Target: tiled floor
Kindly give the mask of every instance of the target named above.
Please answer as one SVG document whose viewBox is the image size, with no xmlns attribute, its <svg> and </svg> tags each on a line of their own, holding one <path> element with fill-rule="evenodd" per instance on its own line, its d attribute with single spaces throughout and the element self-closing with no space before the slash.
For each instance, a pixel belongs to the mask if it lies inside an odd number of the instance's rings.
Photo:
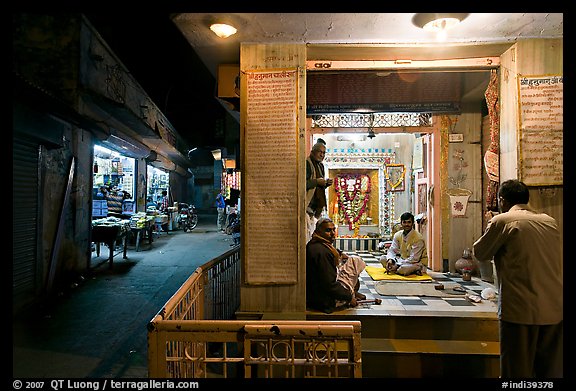
<svg viewBox="0 0 576 391">
<path fill-rule="evenodd" d="M 383 296 L 378 293 L 375 288 L 376 281 L 371 278 L 366 271 L 362 271 L 360 292 L 365 294 L 368 299 L 379 298 L 383 301 L 380 305 L 372 304 L 362 304 L 355 308 L 344 310 L 340 313 L 348 313 L 368 315 L 389 315 L 393 314 L 420 315 L 437 315 L 441 314 L 445 316 L 478 316 L 496 318 L 497 314 L 497 306 L 496 299 L 490 300 L 482 300 L 478 304 L 467 299 L 464 294 L 452 297 L 399 296 Z M 424 282 L 433 284 L 437 282 L 449 286 L 460 285 L 469 293 L 479 295 L 486 288 L 495 286 L 476 277 L 472 277 L 472 281 L 463 281 L 459 274 L 454 274 L 429 271 L 428 274 L 436 281 L 432 282 Z M 379 257 L 383 254 L 379 252 L 345 252 L 349 254 L 353 254 L 361 256 L 368 266 L 380 267 Z"/>
</svg>

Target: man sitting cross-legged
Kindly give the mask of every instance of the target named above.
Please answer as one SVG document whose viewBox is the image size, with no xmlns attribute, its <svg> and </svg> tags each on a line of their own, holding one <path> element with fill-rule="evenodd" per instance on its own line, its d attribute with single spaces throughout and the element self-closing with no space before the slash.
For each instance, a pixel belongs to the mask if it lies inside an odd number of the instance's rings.
<svg viewBox="0 0 576 391">
<path fill-rule="evenodd" d="M 357 306 L 357 301 L 366 299 L 365 295 L 358 292 L 360 285 L 359 276 L 366 266 L 361 257 L 354 255 L 348 256 L 333 246 L 336 235 L 335 225 L 331 219 L 325 217 L 319 219 L 311 239 L 306 245 L 306 286 L 307 308 L 329 313 L 338 308 L 349 306 Z"/>
<path fill-rule="evenodd" d="M 395 233 L 393 237 L 392 243 L 388 249 L 386 255 L 381 256 L 380 261 L 387 273 L 394 273 L 406 276 L 412 274 L 416 274 L 421 275 L 426 272 L 428 259 L 424 240 L 422 235 L 414 229 L 414 217 L 410 212 L 406 212 L 401 215 L 401 220 L 402 230 Z"/>
</svg>

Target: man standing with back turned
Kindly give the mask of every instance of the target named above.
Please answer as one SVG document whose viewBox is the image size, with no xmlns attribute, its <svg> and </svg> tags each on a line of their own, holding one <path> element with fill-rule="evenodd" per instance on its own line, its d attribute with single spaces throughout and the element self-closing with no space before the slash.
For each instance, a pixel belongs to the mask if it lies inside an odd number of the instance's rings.
<svg viewBox="0 0 576 391">
<path fill-rule="evenodd" d="M 539 213 L 528 206 L 529 196 L 528 186 L 518 180 L 507 180 L 500 185 L 498 202 L 501 213 L 491 218 L 484 233 L 474 244 L 474 254 L 479 261 L 490 261 L 493 256 L 499 283 L 498 289 L 499 293 L 498 314 L 500 321 L 500 369 L 502 378 L 563 378 L 563 256 L 562 237 L 555 219 L 543 213 Z"/>
</svg>

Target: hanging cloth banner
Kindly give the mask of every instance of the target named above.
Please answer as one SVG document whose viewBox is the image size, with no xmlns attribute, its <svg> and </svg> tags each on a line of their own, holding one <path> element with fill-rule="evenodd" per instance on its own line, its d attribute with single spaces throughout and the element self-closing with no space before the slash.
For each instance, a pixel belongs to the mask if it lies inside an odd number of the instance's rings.
<svg viewBox="0 0 576 391">
<path fill-rule="evenodd" d="M 490 81 L 485 92 L 485 96 L 489 115 L 490 143 L 484 157 L 484 166 L 489 179 L 486 190 L 486 198 L 485 200 L 486 210 L 498 210 L 497 197 L 499 182 L 499 157 L 500 149 L 499 136 L 500 132 L 499 98 L 499 78 L 498 73 L 495 69 L 491 70 Z"/>
<path fill-rule="evenodd" d="M 469 189 L 453 188 L 448 190 L 448 194 L 450 198 L 451 212 L 452 217 L 465 217 L 468 201 L 472 193 Z"/>
<path fill-rule="evenodd" d="M 489 179 L 492 181 L 499 182 L 499 155 L 491 150 L 487 150 L 484 156 L 484 166 L 487 173 Z"/>
</svg>

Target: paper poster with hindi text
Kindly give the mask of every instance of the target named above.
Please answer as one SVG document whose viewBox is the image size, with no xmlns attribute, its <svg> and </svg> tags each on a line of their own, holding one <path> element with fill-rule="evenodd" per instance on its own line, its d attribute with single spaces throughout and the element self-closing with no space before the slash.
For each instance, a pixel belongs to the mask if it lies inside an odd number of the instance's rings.
<svg viewBox="0 0 576 391">
<path fill-rule="evenodd" d="M 298 280 L 298 214 L 294 212 L 298 204 L 298 173 L 295 168 L 298 164 L 298 72 L 295 68 L 246 71 L 245 77 L 247 92 L 246 124 L 244 134 L 245 160 L 244 191 L 250 202 L 243 206 L 247 233 L 244 238 L 246 257 L 250 262 L 245 262 L 245 282 L 250 285 L 296 284 Z"/>
<path fill-rule="evenodd" d="M 519 172 L 521 180 L 530 186 L 563 185 L 563 75 L 540 75 L 530 76 L 520 75 L 518 81 L 520 130 L 519 131 Z"/>
</svg>

